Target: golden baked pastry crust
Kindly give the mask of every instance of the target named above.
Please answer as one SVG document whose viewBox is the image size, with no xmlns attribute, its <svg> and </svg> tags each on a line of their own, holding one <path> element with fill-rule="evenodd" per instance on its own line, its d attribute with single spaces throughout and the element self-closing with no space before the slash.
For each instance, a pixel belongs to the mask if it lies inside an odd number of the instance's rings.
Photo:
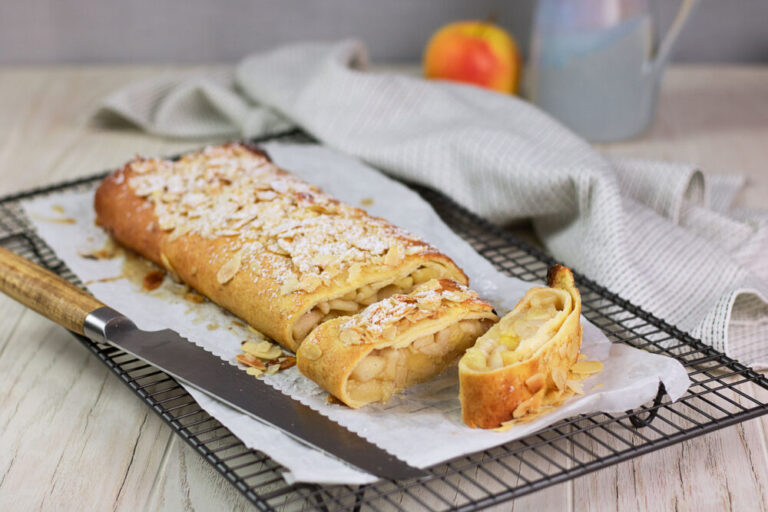
<svg viewBox="0 0 768 512">
<path fill-rule="evenodd" d="M 95 207 L 98 223 L 122 244 L 158 264 L 201 293 L 291 350 L 296 350 L 302 339 L 295 339 L 294 328 L 301 318 L 319 322 L 317 307 L 328 308 L 328 301 L 369 291 L 372 283 L 382 289 L 382 283 L 407 282 L 410 275 L 449 277 L 466 284 L 468 279 L 452 260 L 427 243 L 361 210 L 343 204 L 275 166 L 262 150 L 243 143 L 229 143 L 185 155 L 176 161 L 136 158 L 106 178 L 95 193 Z M 375 290 L 364 300 L 376 300 Z"/>
<path fill-rule="evenodd" d="M 361 313 L 328 321 L 315 328 L 305 340 L 297 352 L 297 365 L 301 373 L 315 382 L 350 407 L 357 408 L 373 401 L 383 401 L 404 388 L 437 375 L 464 352 L 474 341 L 498 319 L 491 305 L 480 299 L 477 294 L 451 279 L 430 280 L 407 295 L 398 294 L 370 306 Z M 376 385 L 387 387 L 377 399 L 367 400 L 356 395 L 353 385 L 367 383 L 377 379 Z M 363 381 L 355 382 L 362 360 L 373 357 L 381 359 L 376 377 L 372 376 Z M 445 345 L 440 346 L 440 332 L 445 332 Z M 392 361 L 393 369 L 388 364 L 391 355 L 398 357 Z M 401 380 L 401 385 L 396 385 L 396 374 Z M 419 349 L 413 345 L 420 342 Z"/>
<path fill-rule="evenodd" d="M 468 350 L 459 362 L 460 396 L 463 420 L 470 427 L 495 428 L 507 421 L 537 412 L 543 403 L 554 403 L 565 391 L 569 370 L 577 360 L 581 344 L 582 330 L 580 322 L 581 300 L 571 272 L 567 267 L 555 265 L 548 272 L 547 284 L 550 288 L 535 287 L 529 290 L 517 306 L 476 342 L 475 346 Z M 532 308 L 531 304 L 548 293 L 551 289 L 563 291 L 550 294 L 549 300 L 561 300 L 556 313 L 547 321 L 542 324 L 533 336 L 543 336 L 546 341 L 537 345 L 533 352 L 517 354 L 507 351 L 512 361 L 497 368 L 484 367 L 478 360 L 482 358 L 490 362 L 488 351 L 500 345 L 499 339 L 511 330 L 510 322 L 519 318 Z M 522 347 L 526 340 L 521 340 L 518 345 Z"/>
</svg>

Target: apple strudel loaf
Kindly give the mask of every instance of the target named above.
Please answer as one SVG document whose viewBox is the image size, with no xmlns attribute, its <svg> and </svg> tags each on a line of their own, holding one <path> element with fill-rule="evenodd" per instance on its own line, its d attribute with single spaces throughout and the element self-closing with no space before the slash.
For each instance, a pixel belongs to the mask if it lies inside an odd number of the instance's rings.
<svg viewBox="0 0 768 512">
<path fill-rule="evenodd" d="M 395 293 L 408 293 L 416 286 L 431 279 L 447 277 L 466 284 L 468 279 L 452 260 L 427 243 L 381 219 L 344 204 L 275 166 L 262 150 L 243 143 L 230 143 L 190 153 L 174 160 L 138 157 L 107 177 L 95 193 L 95 207 L 98 223 L 123 245 L 165 268 L 168 272 L 294 352 L 316 325 L 336 317 L 353 314 Z"/>
</svg>

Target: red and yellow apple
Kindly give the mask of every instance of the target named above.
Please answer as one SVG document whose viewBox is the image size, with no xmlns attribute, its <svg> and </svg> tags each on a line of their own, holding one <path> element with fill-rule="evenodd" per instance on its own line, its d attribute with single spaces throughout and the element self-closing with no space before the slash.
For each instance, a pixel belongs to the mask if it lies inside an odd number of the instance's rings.
<svg viewBox="0 0 768 512">
<path fill-rule="evenodd" d="M 513 37 L 503 29 L 487 21 L 463 21 L 449 24 L 438 30 L 431 38 L 427 45 L 424 55 L 424 74 L 426 78 L 449 80 L 473 84 L 501 92 L 513 94 L 517 92 L 521 69 L 521 60 L 518 48 Z"/>
</svg>

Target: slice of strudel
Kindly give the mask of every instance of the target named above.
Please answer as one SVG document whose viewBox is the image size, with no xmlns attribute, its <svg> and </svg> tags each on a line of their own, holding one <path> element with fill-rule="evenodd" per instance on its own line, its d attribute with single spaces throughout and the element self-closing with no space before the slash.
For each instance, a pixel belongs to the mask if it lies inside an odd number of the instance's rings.
<svg viewBox="0 0 768 512">
<path fill-rule="evenodd" d="M 418 286 L 410 295 L 397 294 L 371 305 L 358 314 L 325 322 L 312 331 L 297 351 L 297 364 L 299 371 L 353 409 L 370 403 L 386 401 L 395 393 L 437 375 L 453 362 L 498 319 L 490 305 L 479 298 L 476 293 L 457 282 L 446 279 L 435 279 Z"/>
<path fill-rule="evenodd" d="M 547 281 L 548 287 L 535 287 L 530 289 L 515 308 L 484 334 L 466 353 L 459 362 L 460 398 L 464 422 L 471 427 L 496 428 L 504 422 L 537 412 L 543 403 L 555 403 L 565 390 L 570 369 L 578 359 L 582 336 L 582 328 L 580 322 L 581 300 L 570 269 L 556 264 L 548 272 Z"/>
</svg>

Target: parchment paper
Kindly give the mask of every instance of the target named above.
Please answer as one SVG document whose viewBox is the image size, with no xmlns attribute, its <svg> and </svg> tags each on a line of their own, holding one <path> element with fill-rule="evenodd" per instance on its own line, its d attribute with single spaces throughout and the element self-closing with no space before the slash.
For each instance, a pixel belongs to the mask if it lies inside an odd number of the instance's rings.
<svg viewBox="0 0 768 512">
<path fill-rule="evenodd" d="M 355 410 L 326 402 L 326 393 L 293 368 L 265 378 L 269 384 L 345 426 L 412 465 L 422 468 L 466 454 L 496 446 L 525 436 L 562 419 L 582 413 L 627 411 L 654 399 L 661 380 L 673 401 L 680 397 L 690 384 L 683 366 L 674 359 L 638 350 L 621 344 L 611 344 L 599 329 L 583 319 L 584 335 L 582 350 L 588 358 L 603 361 L 604 371 L 584 381 L 585 395 L 574 397 L 553 412 L 501 433 L 468 428 L 461 422 L 457 379 L 455 368 L 382 404 Z M 104 247 L 108 237 L 95 225 L 91 192 L 57 194 L 25 202 L 24 208 L 40 235 L 98 299 L 133 319 L 140 328 L 149 330 L 170 328 L 232 363 L 242 341 L 257 336 L 233 322 L 237 319 L 211 303 L 193 304 L 172 292 L 175 285 L 167 280 L 158 290 L 147 293 L 127 278 L 101 282 L 97 280 L 121 276 L 123 263 L 119 258 L 104 260 L 87 259 L 79 255 Z M 500 273 L 442 222 L 430 206 L 411 190 L 354 159 L 317 145 L 265 144 L 274 162 L 350 205 L 360 205 L 427 240 L 454 259 L 470 277 L 471 287 L 503 314 L 515 305 L 531 285 Z M 250 447 L 266 453 L 289 470 L 284 475 L 287 481 L 359 484 L 369 483 L 377 479 L 289 438 L 277 430 L 187 387 L 199 404 Z M 74 223 L 60 222 L 72 218 Z"/>
</svg>

